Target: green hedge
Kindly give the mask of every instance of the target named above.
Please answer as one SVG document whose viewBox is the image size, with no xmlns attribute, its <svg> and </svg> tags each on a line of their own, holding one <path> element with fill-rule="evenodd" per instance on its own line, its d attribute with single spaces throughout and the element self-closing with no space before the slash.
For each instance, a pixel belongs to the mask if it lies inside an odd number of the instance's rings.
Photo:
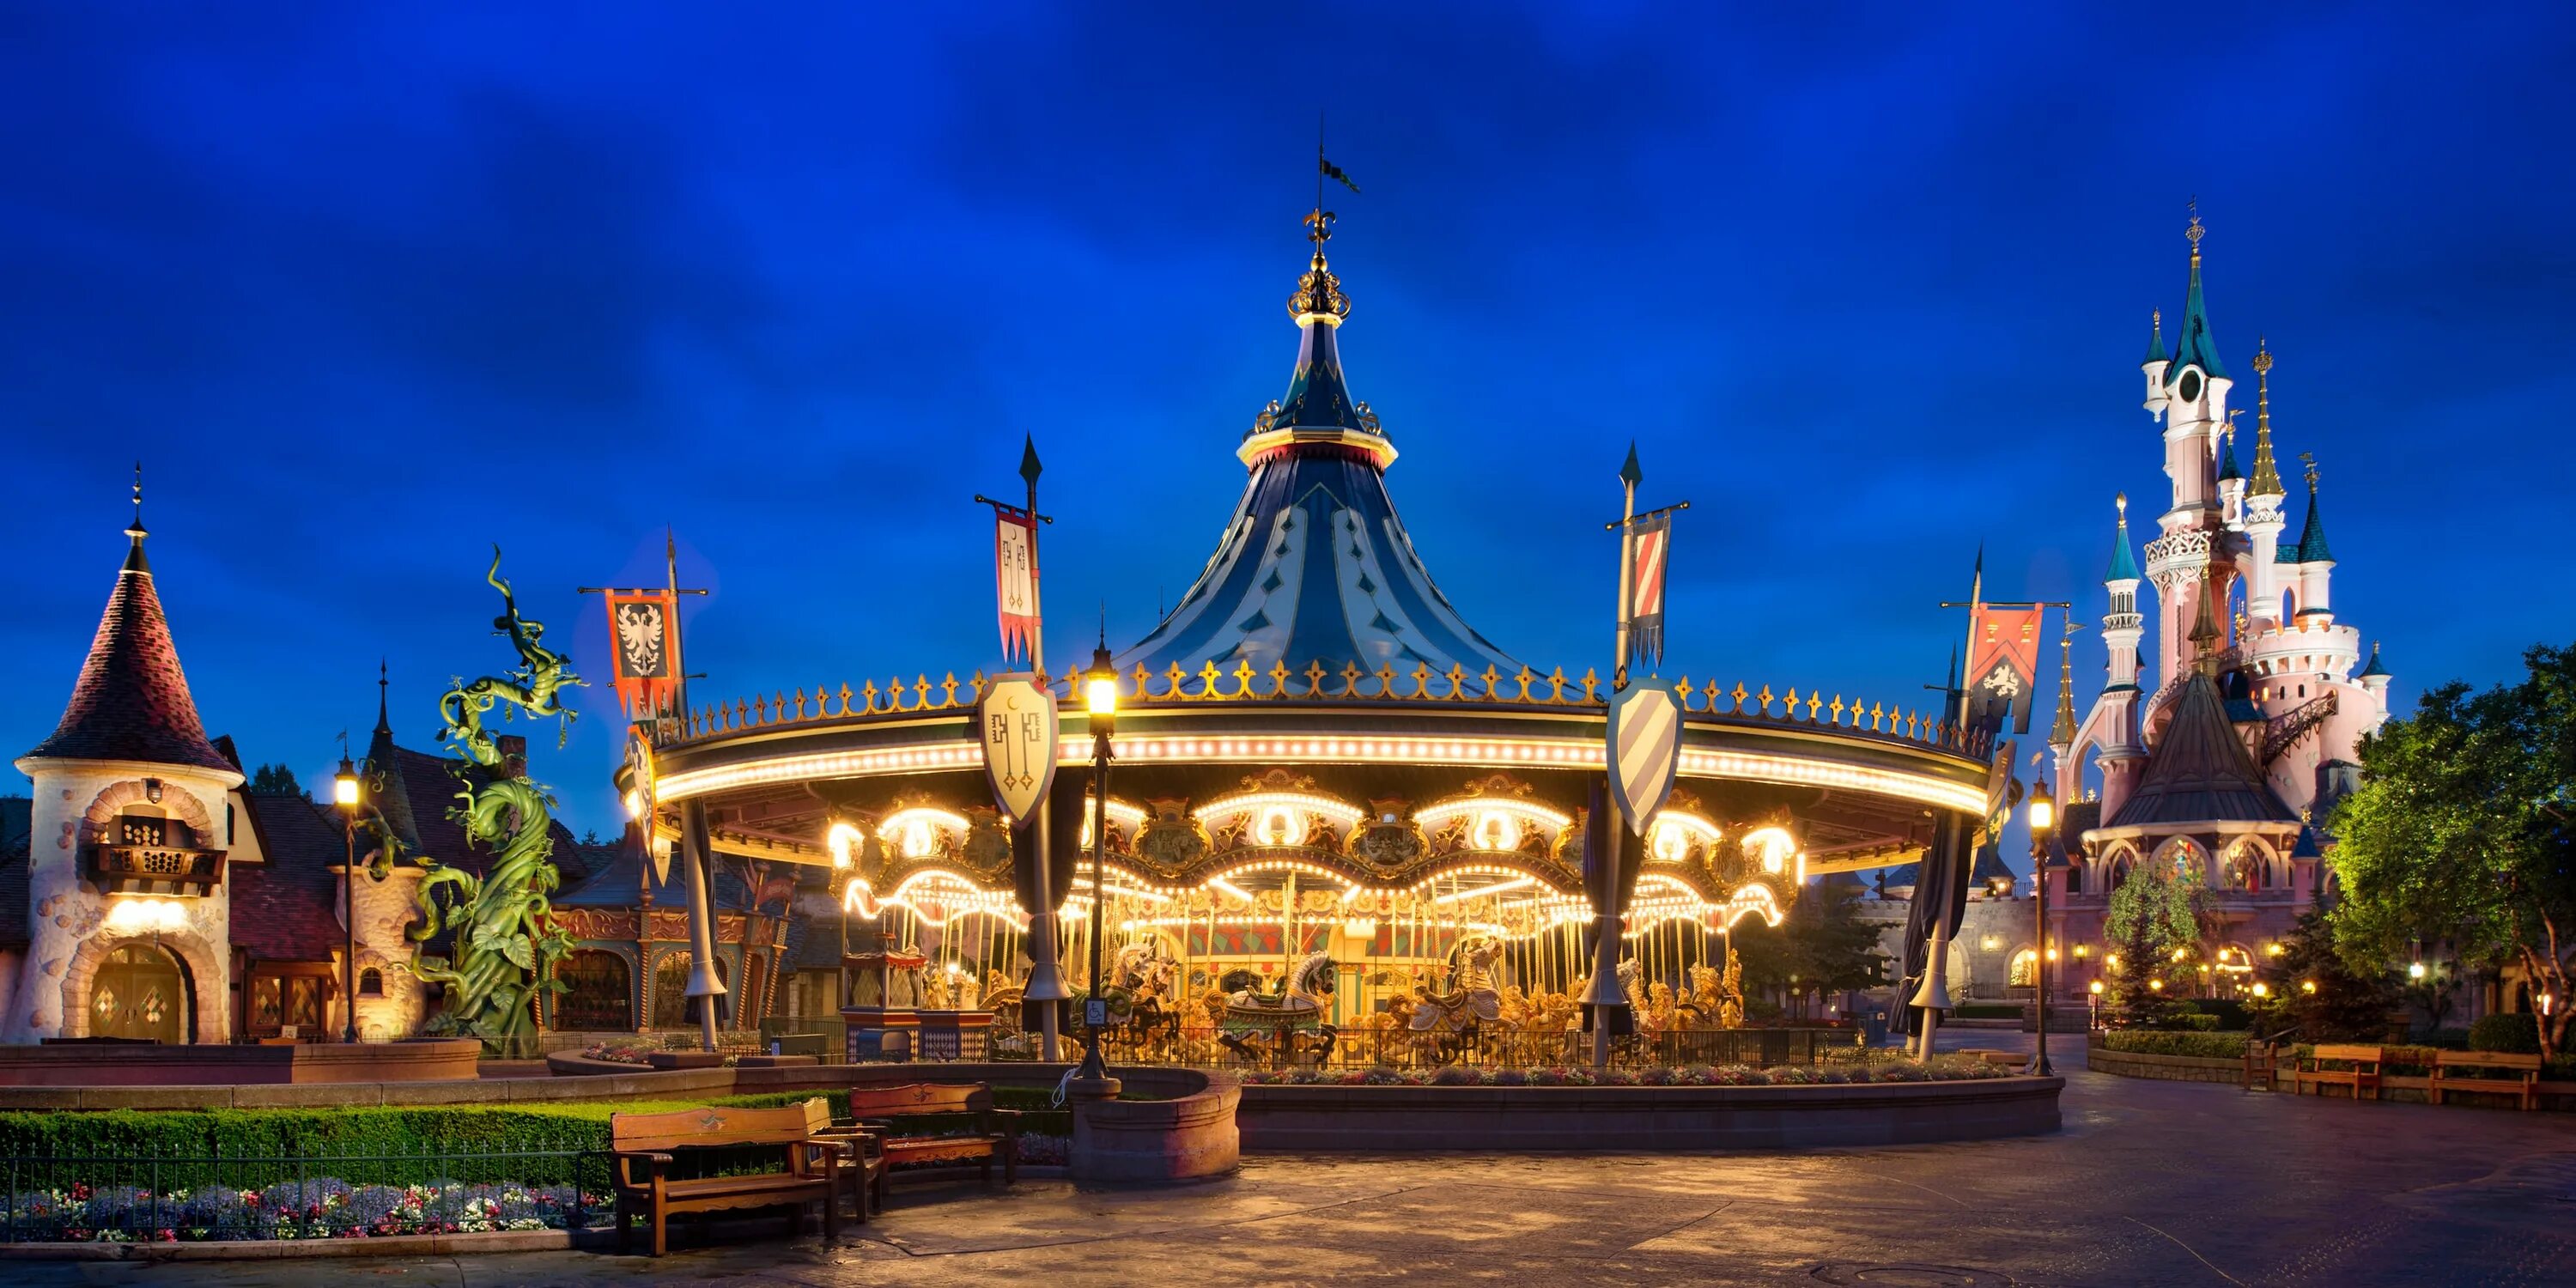
<svg viewBox="0 0 2576 1288">
<path fill-rule="evenodd" d="M 264 1186 L 303 1175 L 331 1175 L 355 1184 L 413 1184 L 445 1179 L 473 1183 L 578 1184 L 595 1191 L 606 1184 L 605 1162 L 597 1159 L 463 1159 L 462 1155 L 596 1151 L 610 1148 L 610 1114 L 675 1110 L 707 1105 L 756 1109 L 798 1104 L 818 1094 L 829 1100 L 836 1121 L 849 1119 L 848 1093 L 840 1091 L 776 1093 L 698 1101 L 644 1101 L 534 1106 L 445 1106 L 264 1109 L 61 1111 L 0 1112 L 0 1159 L 38 1158 L 120 1160 L 112 1176 L 97 1166 L 75 1179 L 94 1185 L 154 1183 L 169 1190 L 217 1184 L 240 1188 Z M 1027 1135 L 1071 1135 L 1071 1110 L 1049 1108 L 1045 1089 L 996 1087 L 998 1106 L 1023 1110 L 1020 1126 Z M 970 1115 L 924 1116 L 919 1127 L 929 1134 L 967 1126 Z M 159 1159 L 225 1159 L 218 1165 L 162 1164 L 159 1173 L 143 1172 Z M 703 1160 L 712 1168 L 744 1165 L 744 1160 L 713 1157 Z M 283 1159 L 345 1159 L 316 1167 Z"/>
<path fill-rule="evenodd" d="M 2529 1054 L 2540 1051 L 2535 1017 L 2526 1013 L 2492 1014 L 2478 1018 L 2470 1025 L 2467 1036 L 2469 1050 Z"/>
<path fill-rule="evenodd" d="M 2170 1031 L 2122 1029 L 2109 1031 L 2104 1035 L 2103 1044 L 2109 1050 L 2139 1054 L 2212 1058 L 2239 1058 L 2244 1054 L 2250 1036 L 2243 1032 Z"/>
</svg>

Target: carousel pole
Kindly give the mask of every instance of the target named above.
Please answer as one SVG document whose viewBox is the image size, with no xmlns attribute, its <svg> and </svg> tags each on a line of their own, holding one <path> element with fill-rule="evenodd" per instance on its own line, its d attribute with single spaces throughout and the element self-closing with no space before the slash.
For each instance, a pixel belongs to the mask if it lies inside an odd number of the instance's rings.
<svg viewBox="0 0 2576 1288">
<path fill-rule="evenodd" d="M 1623 486 L 1623 508 L 1614 655 L 1613 695 L 1627 688 L 1630 650 L 1635 490 L 1640 477 L 1633 444 L 1620 475 Z M 1613 908 L 1596 906 L 1596 935 L 1591 992 L 1593 1001 L 1593 1066 L 1605 1070 L 1609 1062 L 1610 1026 L 1602 999 L 1617 992 L 1616 972 L 1619 947 L 1620 918 Z M 1615 846 L 1618 839 L 1610 828 L 1595 827 L 1595 835 L 1609 837 Z M 1601 860 L 1616 864 L 1615 855 Z"/>
</svg>

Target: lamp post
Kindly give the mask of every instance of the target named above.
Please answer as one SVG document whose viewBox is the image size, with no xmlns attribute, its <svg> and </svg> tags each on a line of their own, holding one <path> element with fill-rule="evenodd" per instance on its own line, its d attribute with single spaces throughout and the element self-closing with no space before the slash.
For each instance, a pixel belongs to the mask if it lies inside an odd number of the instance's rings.
<svg viewBox="0 0 2576 1288">
<path fill-rule="evenodd" d="M 1086 1052 L 1073 1080 L 1076 1094 L 1103 1099 L 1116 1095 L 1119 1084 L 1108 1076 L 1102 1050 L 1107 1010 L 1102 969 L 1102 942 L 1105 895 L 1104 859 L 1107 842 L 1106 809 L 1118 689 L 1115 665 L 1103 638 L 1083 679 L 1090 732 L 1094 740 L 1094 764 L 1089 965 L 1089 991 L 1085 1006 Z"/>
<path fill-rule="evenodd" d="M 2037 785 L 2026 807 L 2034 865 L 2036 938 L 2033 959 L 2035 1035 L 2035 1056 L 2029 1071 L 2036 1076 L 2053 1076 L 2048 1054 L 2047 999 L 2048 932 L 2047 911 L 2047 876 L 2049 839 L 2055 824 L 2053 796 L 2044 780 Z"/>
<path fill-rule="evenodd" d="M 353 763 L 345 753 L 334 776 L 334 804 L 343 816 L 345 851 L 343 882 L 346 943 L 343 1043 L 354 1044 L 358 1041 L 355 1013 L 357 973 L 354 922 L 355 855 L 354 846 L 355 826 L 362 801 L 362 783 Z"/>
</svg>

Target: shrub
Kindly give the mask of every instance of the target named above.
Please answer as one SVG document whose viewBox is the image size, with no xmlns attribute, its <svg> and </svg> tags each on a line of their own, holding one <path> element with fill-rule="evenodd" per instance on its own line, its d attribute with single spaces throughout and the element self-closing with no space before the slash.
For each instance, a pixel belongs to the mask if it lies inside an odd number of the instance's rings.
<svg viewBox="0 0 2576 1288">
<path fill-rule="evenodd" d="M 2123 1029 L 2110 1031 L 2103 1035 L 2103 1044 L 2108 1050 L 2140 1054 L 2213 1058 L 2237 1058 L 2244 1054 L 2250 1035 L 2242 1032 L 2169 1031 Z"/>
<path fill-rule="evenodd" d="M 1485 1080 L 1478 1070 L 1465 1066 L 1452 1065 L 1443 1067 L 1436 1071 L 1430 1079 L 1433 1086 L 1471 1086 L 1480 1084 Z"/>
<path fill-rule="evenodd" d="M 1524 1086 L 1530 1084 L 1530 1076 L 1526 1071 L 1515 1068 L 1505 1068 L 1496 1070 L 1493 1080 L 1495 1086 Z"/>
<path fill-rule="evenodd" d="M 2512 1014 L 2493 1014 L 2481 1017 L 2472 1023 L 2467 1032 L 2468 1047 L 2472 1050 L 2511 1053 L 2536 1053 L 2540 1050 L 2535 1017 L 2526 1013 Z"/>
</svg>

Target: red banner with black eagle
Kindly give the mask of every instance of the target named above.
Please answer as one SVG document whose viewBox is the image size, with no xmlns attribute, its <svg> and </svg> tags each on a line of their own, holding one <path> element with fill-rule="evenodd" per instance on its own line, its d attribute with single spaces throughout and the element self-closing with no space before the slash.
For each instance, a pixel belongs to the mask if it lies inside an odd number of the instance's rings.
<svg viewBox="0 0 2576 1288">
<path fill-rule="evenodd" d="M 2028 734 L 2033 694 L 2036 687 L 2043 607 L 1998 607 L 1979 603 L 1973 610 L 1968 668 L 1964 674 L 1966 727 L 1992 735 L 2001 732 L 2008 719 L 2015 734 Z"/>
<path fill-rule="evenodd" d="M 614 688 L 630 720 L 666 714 L 673 705 L 681 673 L 676 598 L 668 589 L 608 590 L 605 595 L 615 657 Z"/>
<path fill-rule="evenodd" d="M 996 555 L 997 601 L 1002 649 L 1006 661 L 1018 662 L 1027 659 L 1040 626 L 1035 517 L 1025 513 L 1017 513 L 996 505 Z"/>
</svg>

